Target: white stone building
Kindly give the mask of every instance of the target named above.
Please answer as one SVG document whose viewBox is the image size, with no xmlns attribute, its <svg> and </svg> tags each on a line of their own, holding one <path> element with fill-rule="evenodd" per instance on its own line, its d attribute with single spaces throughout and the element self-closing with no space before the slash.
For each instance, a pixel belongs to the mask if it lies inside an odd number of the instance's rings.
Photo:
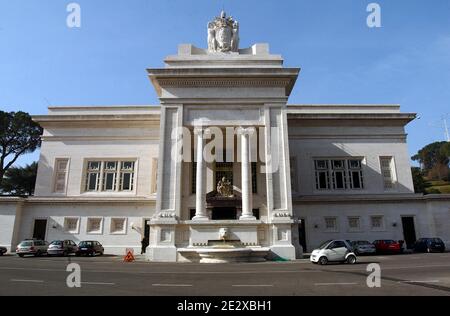
<svg viewBox="0 0 450 316">
<path fill-rule="evenodd" d="M 223 14 L 208 25 L 208 49 L 202 49 L 186 44 L 179 46 L 177 55 L 167 56 L 163 69 L 148 69 L 149 77 L 160 98 L 160 106 L 68 107 L 50 107 L 48 114 L 33 117 L 44 128 L 35 195 L 29 198 L 0 197 L 0 244 L 13 250 L 20 240 L 33 237 L 46 239 L 99 240 L 108 254 L 124 254 L 126 247 L 140 252 L 142 238 L 148 237 L 147 259 L 157 261 L 196 260 L 196 250 L 209 249 L 224 239 L 254 252 L 293 259 L 327 239 L 340 238 L 353 240 L 402 239 L 409 244 L 417 238 L 439 236 L 450 246 L 450 195 L 414 195 L 404 126 L 416 117 L 412 113 L 401 113 L 398 105 L 292 105 L 286 103 L 301 69 L 283 67 L 282 56 L 270 54 L 268 44 L 256 44 L 249 48 L 239 50 L 238 23 Z"/>
</svg>

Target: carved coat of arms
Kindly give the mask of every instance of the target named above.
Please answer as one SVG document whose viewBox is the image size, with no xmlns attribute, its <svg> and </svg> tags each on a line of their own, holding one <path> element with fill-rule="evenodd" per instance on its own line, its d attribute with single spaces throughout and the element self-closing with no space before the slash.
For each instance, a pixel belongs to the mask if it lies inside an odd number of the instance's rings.
<svg viewBox="0 0 450 316">
<path fill-rule="evenodd" d="M 231 16 L 227 17 L 225 12 L 223 10 L 220 16 L 221 17 L 217 17 L 212 21 L 208 23 L 208 52 L 237 52 L 239 45 L 239 26 L 238 22 L 234 20 Z"/>
</svg>

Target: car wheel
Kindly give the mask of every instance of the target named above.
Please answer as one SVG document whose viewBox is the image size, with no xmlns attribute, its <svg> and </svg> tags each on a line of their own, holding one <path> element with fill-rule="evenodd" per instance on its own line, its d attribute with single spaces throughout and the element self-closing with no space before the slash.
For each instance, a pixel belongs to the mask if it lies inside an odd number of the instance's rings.
<svg viewBox="0 0 450 316">
<path fill-rule="evenodd" d="M 327 257 L 324 256 L 320 258 L 319 259 L 318 263 L 322 265 L 327 265 L 328 261 Z"/>
<path fill-rule="evenodd" d="M 347 263 L 351 264 L 355 264 L 357 259 L 356 258 L 355 256 L 351 255 L 349 257 L 348 255 L 347 262 Z"/>
</svg>

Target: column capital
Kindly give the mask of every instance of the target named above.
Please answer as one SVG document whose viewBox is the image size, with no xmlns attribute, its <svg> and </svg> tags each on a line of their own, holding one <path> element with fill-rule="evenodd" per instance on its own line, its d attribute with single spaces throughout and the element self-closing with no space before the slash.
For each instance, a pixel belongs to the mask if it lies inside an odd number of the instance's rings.
<svg viewBox="0 0 450 316">
<path fill-rule="evenodd" d="M 209 127 L 199 126 L 195 126 L 194 129 L 194 134 L 203 138 L 207 138 L 211 136 L 211 131 Z"/>
<path fill-rule="evenodd" d="M 240 135 L 250 135 L 254 134 L 256 130 L 255 127 L 251 126 L 252 127 L 238 127 L 237 130 L 237 134 Z"/>
</svg>

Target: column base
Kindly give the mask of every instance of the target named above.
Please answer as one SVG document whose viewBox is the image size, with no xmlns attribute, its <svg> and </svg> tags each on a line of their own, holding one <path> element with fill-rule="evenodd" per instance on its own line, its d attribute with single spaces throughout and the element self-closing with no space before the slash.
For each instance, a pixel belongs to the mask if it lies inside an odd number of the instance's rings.
<svg viewBox="0 0 450 316">
<path fill-rule="evenodd" d="M 146 249 L 146 255 L 145 253 L 146 260 L 156 262 L 176 262 L 177 260 L 177 248 L 174 246 L 148 246 Z"/>
<path fill-rule="evenodd" d="M 241 215 L 239 218 L 239 220 L 256 220 L 256 217 L 252 215 Z"/>
<path fill-rule="evenodd" d="M 292 245 L 272 245 L 271 247 L 270 245 L 271 255 L 268 257 L 273 257 L 270 259 L 275 259 L 280 258 L 286 260 L 295 260 L 296 258 L 296 250 L 294 246 Z"/>
<path fill-rule="evenodd" d="M 202 221 L 209 220 L 209 217 L 208 216 L 200 215 L 196 215 L 191 219 L 194 221 Z"/>
</svg>

